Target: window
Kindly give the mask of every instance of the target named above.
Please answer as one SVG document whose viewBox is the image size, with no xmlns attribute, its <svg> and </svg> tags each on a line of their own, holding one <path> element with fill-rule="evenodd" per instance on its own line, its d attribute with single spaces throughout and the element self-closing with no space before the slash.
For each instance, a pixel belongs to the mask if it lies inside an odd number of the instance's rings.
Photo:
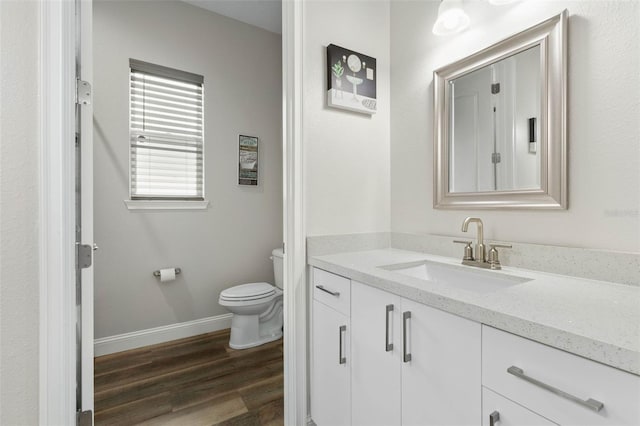
<svg viewBox="0 0 640 426">
<path fill-rule="evenodd" d="M 161 200 L 204 200 L 203 178 L 204 174 L 203 159 L 203 76 L 130 59 L 130 196 L 132 200 L 156 199 Z"/>
</svg>

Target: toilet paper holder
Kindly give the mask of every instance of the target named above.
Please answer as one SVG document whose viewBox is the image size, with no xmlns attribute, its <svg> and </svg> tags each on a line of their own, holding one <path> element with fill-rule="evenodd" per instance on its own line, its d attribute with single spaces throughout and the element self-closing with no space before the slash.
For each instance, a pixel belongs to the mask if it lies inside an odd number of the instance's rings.
<svg viewBox="0 0 640 426">
<path fill-rule="evenodd" d="M 153 275 L 156 277 L 160 277 L 160 270 L 157 270 L 153 272 Z M 181 268 L 174 268 L 175 270 L 175 274 L 177 275 L 181 273 Z"/>
</svg>

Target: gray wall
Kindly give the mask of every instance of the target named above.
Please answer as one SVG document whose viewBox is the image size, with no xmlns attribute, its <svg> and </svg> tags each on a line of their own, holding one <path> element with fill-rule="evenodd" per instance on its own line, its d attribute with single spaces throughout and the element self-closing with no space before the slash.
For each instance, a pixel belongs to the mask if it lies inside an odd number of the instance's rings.
<svg viewBox="0 0 640 426">
<path fill-rule="evenodd" d="M 282 242 L 281 59 L 281 36 L 177 1 L 99 1 L 94 4 L 94 107 L 95 239 L 100 248 L 96 258 L 95 277 L 95 337 L 98 338 L 228 313 L 217 302 L 220 291 L 232 285 L 255 281 L 274 282 L 270 252 Z M 123 202 L 128 196 L 128 58 L 134 58 L 203 75 L 205 79 L 205 195 L 211 206 L 206 211 L 152 212 L 128 211 Z M 243 187 L 237 185 L 238 133 L 259 136 L 259 187 Z M 151 275 L 153 270 L 171 266 L 181 267 L 183 272 L 175 282 L 161 283 Z"/>
<path fill-rule="evenodd" d="M 39 335 L 38 234 L 38 151 L 39 119 L 38 110 L 38 78 L 39 6 L 36 2 L 2 1 L 0 5 L 0 49 L 2 53 L 0 71 L 0 316 L 0 425 L 34 425 L 38 423 L 38 363 Z"/>
<path fill-rule="evenodd" d="M 444 235 L 463 235 L 459 227 L 466 216 L 480 216 L 485 222 L 485 237 L 497 240 L 640 252 L 640 147 L 638 143 L 640 132 L 640 39 L 638 22 L 640 3 L 636 1 L 527 1 L 499 7 L 484 1 L 466 2 L 464 6 L 472 21 L 468 31 L 449 37 L 437 37 L 430 32 L 437 15 L 438 2 L 393 1 L 391 5 L 391 92 L 391 230 L 397 232 L 423 232 Z M 432 76 L 433 70 L 490 45 L 499 40 L 560 12 L 565 8 L 569 10 L 568 40 L 568 119 L 569 209 L 565 211 L 450 211 L 433 209 L 433 95 Z"/>
</svg>

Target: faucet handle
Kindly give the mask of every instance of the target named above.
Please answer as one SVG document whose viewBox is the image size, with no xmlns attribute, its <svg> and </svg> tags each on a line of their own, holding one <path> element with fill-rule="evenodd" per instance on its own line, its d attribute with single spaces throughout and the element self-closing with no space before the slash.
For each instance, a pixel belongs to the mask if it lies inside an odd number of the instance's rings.
<svg viewBox="0 0 640 426">
<path fill-rule="evenodd" d="M 512 248 L 512 245 L 504 244 L 490 244 L 490 248 Z"/>
<path fill-rule="evenodd" d="M 465 244 L 463 260 L 468 260 L 473 261 L 474 259 L 473 254 L 472 241 L 458 240 L 454 240 L 453 243 Z"/>
<path fill-rule="evenodd" d="M 501 270 L 501 265 L 498 253 L 497 248 L 512 248 L 512 245 L 502 244 L 490 244 L 490 248 L 488 258 L 488 263 L 490 264 L 490 268 L 494 270 Z"/>
</svg>

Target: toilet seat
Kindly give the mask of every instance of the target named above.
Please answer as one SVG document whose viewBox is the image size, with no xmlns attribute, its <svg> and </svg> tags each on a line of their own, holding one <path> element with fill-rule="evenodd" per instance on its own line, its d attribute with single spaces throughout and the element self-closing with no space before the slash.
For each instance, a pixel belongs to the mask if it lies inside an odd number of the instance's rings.
<svg viewBox="0 0 640 426">
<path fill-rule="evenodd" d="M 272 298 L 275 294 L 276 290 L 274 286 L 265 282 L 258 282 L 256 283 L 251 283 L 239 285 L 229 288 L 221 292 L 220 297 L 221 301 L 237 302 L 246 301 L 255 301 Z"/>
</svg>

